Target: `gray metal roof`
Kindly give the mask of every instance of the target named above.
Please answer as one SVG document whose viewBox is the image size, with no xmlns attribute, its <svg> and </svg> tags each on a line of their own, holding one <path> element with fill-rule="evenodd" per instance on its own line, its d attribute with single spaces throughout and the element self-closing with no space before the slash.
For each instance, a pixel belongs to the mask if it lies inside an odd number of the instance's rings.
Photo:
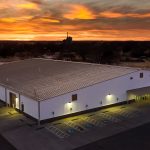
<svg viewBox="0 0 150 150">
<path fill-rule="evenodd" d="M 108 80 L 121 76 L 137 71 L 138 69 L 131 68 L 127 67 L 111 66 L 107 65 L 103 65 L 84 63 L 57 61 L 46 59 L 27 59 L 29 60 L 20 61 L 6 64 L 0 65 L 0 84 L 6 87 L 30 97 L 36 100 L 43 100 L 58 96 L 67 93 L 86 87 Z"/>
</svg>

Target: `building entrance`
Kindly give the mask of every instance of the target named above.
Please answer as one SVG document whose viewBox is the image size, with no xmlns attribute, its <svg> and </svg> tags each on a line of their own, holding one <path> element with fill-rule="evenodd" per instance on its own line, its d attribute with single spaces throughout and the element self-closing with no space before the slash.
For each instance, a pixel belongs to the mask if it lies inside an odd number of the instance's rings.
<svg viewBox="0 0 150 150">
<path fill-rule="evenodd" d="M 10 96 L 9 94 L 10 98 L 10 107 L 16 108 L 16 95 L 15 94 L 10 92 Z"/>
<path fill-rule="evenodd" d="M 135 100 L 138 101 L 146 100 L 150 100 L 150 94 L 145 94 L 147 95 L 138 96 L 137 95 Z"/>
<path fill-rule="evenodd" d="M 150 87 L 142 87 L 144 88 L 135 89 L 127 91 L 128 96 L 128 100 L 133 100 L 137 102 L 148 100 L 150 100 Z"/>
</svg>

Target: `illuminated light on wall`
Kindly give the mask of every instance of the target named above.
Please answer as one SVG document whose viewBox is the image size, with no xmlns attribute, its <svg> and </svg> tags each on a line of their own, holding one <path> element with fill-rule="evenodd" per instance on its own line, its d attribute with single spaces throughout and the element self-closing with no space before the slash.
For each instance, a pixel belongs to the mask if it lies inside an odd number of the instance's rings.
<svg viewBox="0 0 150 150">
<path fill-rule="evenodd" d="M 72 102 L 68 102 L 67 105 L 67 107 L 69 110 L 71 112 L 73 108 L 72 107 Z"/>
<path fill-rule="evenodd" d="M 110 102 L 113 101 L 113 95 L 109 93 L 106 97 L 106 100 Z"/>
<path fill-rule="evenodd" d="M 71 102 L 67 102 L 66 101 L 64 110 L 65 114 L 70 114 L 73 110 L 74 109 L 73 104 L 74 106 L 73 102 L 69 101 Z"/>
<path fill-rule="evenodd" d="M 110 98 L 113 96 L 110 94 L 109 94 L 105 97 Z"/>
<path fill-rule="evenodd" d="M 67 105 L 67 106 L 69 109 L 72 108 L 72 102 L 68 102 Z"/>
<path fill-rule="evenodd" d="M 16 102 L 16 108 L 19 109 L 19 98 L 17 96 L 15 100 Z"/>
</svg>

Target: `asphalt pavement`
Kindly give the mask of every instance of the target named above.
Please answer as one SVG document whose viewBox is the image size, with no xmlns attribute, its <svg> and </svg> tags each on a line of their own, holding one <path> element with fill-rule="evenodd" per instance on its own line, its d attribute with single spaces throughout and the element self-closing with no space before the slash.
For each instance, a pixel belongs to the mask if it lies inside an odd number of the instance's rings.
<svg viewBox="0 0 150 150">
<path fill-rule="evenodd" d="M 29 118 L 17 112 L 13 109 L 8 107 L 0 107 L 0 133 L 3 137 L 10 142 L 5 141 L 1 136 L 0 139 L 0 150 L 8 150 L 13 147 L 9 144 L 10 143 L 18 150 L 70 150 L 81 147 L 81 150 L 131 150 L 129 149 L 136 150 L 150 150 L 149 143 L 150 135 L 150 116 L 149 118 L 150 110 L 150 101 L 144 101 L 140 102 L 103 109 L 93 112 L 83 114 L 78 116 L 70 117 L 59 120 L 52 122 L 48 122 L 44 124 L 39 128 L 35 122 Z M 143 124 L 149 123 L 147 126 Z M 144 127 L 140 127 L 144 125 Z"/>
<path fill-rule="evenodd" d="M 16 150 L 11 144 L 0 135 L 0 150 Z"/>
<path fill-rule="evenodd" d="M 105 139 L 97 141 L 79 148 L 75 149 L 76 150 L 150 150 L 150 123 L 146 124 L 141 126 L 127 131 Z"/>
</svg>

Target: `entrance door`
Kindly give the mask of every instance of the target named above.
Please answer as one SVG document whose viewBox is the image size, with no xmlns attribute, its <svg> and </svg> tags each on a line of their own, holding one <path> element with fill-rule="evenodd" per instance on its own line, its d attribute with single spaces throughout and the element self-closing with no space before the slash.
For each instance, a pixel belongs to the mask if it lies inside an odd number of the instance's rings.
<svg viewBox="0 0 150 150">
<path fill-rule="evenodd" d="M 10 93 L 10 107 L 16 108 L 16 95 L 12 93 Z"/>
</svg>

